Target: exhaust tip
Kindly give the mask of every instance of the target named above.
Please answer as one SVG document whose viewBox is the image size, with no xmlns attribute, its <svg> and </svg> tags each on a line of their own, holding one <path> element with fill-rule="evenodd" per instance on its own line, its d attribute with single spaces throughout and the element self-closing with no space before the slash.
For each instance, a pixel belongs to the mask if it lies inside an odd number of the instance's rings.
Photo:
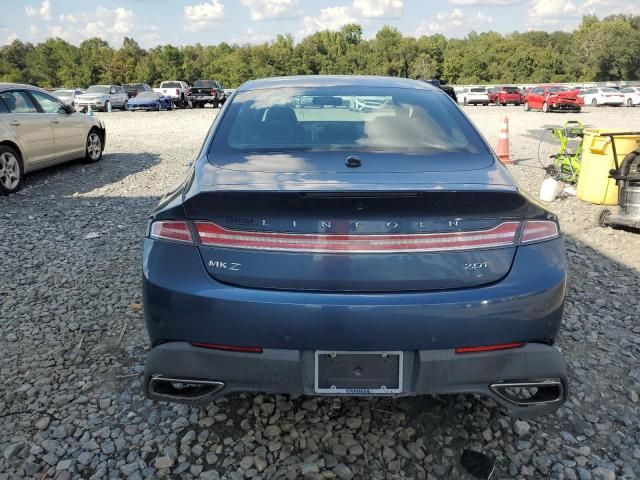
<svg viewBox="0 0 640 480">
<path fill-rule="evenodd" d="M 525 381 L 493 383 L 489 386 L 490 390 L 509 403 L 520 406 L 541 405 L 560 403 L 565 400 L 565 388 L 562 380 L 555 378 L 549 379 L 537 379 Z"/>
<path fill-rule="evenodd" d="M 220 381 L 216 381 L 181 378 L 171 378 L 158 375 L 153 375 L 149 381 L 149 395 L 156 399 L 177 402 L 186 402 L 190 403 L 194 402 L 204 401 L 225 388 L 225 383 Z"/>
</svg>

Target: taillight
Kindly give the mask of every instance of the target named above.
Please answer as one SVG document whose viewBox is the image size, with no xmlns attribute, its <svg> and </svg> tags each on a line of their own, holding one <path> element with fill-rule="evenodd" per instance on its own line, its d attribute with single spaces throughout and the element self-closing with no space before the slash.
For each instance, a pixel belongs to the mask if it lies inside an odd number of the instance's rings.
<svg viewBox="0 0 640 480">
<path fill-rule="evenodd" d="M 520 347 L 524 346 L 524 342 L 513 342 L 511 343 L 499 344 L 480 346 L 459 347 L 455 348 L 455 353 L 474 353 L 491 351 L 520 348 Z"/>
<path fill-rule="evenodd" d="M 522 244 L 545 240 L 547 240 L 558 237 L 559 233 L 557 223 L 553 221 L 541 220 L 530 220 L 525 222 L 525 224 L 521 238 L 521 242 Z"/>
<path fill-rule="evenodd" d="M 186 243 L 193 243 L 193 240 L 189 226 L 186 221 L 154 221 L 151 226 L 151 230 L 150 234 L 151 238 Z"/>
<path fill-rule="evenodd" d="M 210 91 L 210 95 L 213 96 L 216 94 L 215 88 L 214 90 L 213 87 Z"/>
<path fill-rule="evenodd" d="M 221 344 L 213 344 L 201 342 L 191 342 L 191 345 L 196 347 L 203 348 L 218 350 L 237 352 L 254 353 L 263 353 L 263 347 L 252 347 L 231 345 Z"/>
<path fill-rule="evenodd" d="M 487 230 L 463 232 L 412 234 L 299 234 L 230 230 L 213 223 L 205 222 L 196 222 L 196 228 L 201 244 L 209 246 L 243 249 L 321 253 L 383 253 L 453 251 L 509 246 L 515 245 L 515 238 L 521 222 L 505 222 Z"/>
<path fill-rule="evenodd" d="M 180 91 L 177 87 L 176 89 L 176 95 L 179 96 L 180 95 Z"/>
</svg>

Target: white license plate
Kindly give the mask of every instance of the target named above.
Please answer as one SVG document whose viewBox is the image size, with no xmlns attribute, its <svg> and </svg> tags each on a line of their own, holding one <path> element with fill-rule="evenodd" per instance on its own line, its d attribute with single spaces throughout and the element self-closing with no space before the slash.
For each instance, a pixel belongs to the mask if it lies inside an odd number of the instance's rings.
<svg viewBox="0 0 640 480">
<path fill-rule="evenodd" d="M 316 393 L 323 394 L 348 395 L 388 395 L 402 393 L 403 371 L 403 351 L 334 351 L 320 350 L 315 352 L 315 379 L 314 388 Z"/>
</svg>

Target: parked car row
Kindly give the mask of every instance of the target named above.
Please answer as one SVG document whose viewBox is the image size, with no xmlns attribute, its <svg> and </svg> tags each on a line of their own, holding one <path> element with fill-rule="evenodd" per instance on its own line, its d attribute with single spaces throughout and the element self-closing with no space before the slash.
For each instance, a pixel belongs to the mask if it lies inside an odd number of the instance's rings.
<svg viewBox="0 0 640 480">
<path fill-rule="evenodd" d="M 519 105 L 523 104 L 526 111 L 537 109 L 545 112 L 554 111 L 580 111 L 583 105 L 598 106 L 619 106 L 624 105 L 630 107 L 640 105 L 640 87 L 626 87 L 619 90 L 612 87 L 570 88 L 563 85 L 542 85 L 522 90 L 514 86 L 500 86 L 488 88 L 483 86 L 464 87 L 458 91 L 458 102 L 464 105 L 485 105 L 494 104 L 504 106 L 508 104 Z"/>
<path fill-rule="evenodd" d="M 179 108 L 202 108 L 208 103 L 217 108 L 225 103 L 227 96 L 227 92 L 220 83 L 214 80 L 197 80 L 192 88 L 184 81 L 163 81 L 158 88 L 152 89 L 148 84 L 138 83 L 119 85 L 92 85 L 86 91 L 81 89 L 56 89 L 51 93 L 64 103 L 72 106 L 81 111 L 86 111 L 90 108 L 94 111 L 108 111 L 113 108 L 125 110 L 155 110 Z"/>
</svg>

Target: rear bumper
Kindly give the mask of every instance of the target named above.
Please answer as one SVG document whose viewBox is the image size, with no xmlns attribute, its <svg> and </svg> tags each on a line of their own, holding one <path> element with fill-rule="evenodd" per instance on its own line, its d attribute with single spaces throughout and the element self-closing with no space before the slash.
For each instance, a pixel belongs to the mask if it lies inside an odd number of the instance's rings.
<svg viewBox="0 0 640 480">
<path fill-rule="evenodd" d="M 504 104 L 515 103 L 521 103 L 521 98 L 519 97 L 498 97 L 496 100 L 500 103 L 506 103 Z"/>
<path fill-rule="evenodd" d="M 521 417 L 532 417 L 553 412 L 563 404 L 567 396 L 567 381 L 566 364 L 561 354 L 553 347 L 541 344 L 528 344 L 518 349 L 457 355 L 453 350 L 424 350 L 404 352 L 403 376 L 403 393 L 397 396 L 432 394 L 478 394 L 491 398 L 512 414 Z M 220 351 L 194 347 L 185 342 L 172 342 L 155 347 L 150 353 L 146 363 L 144 378 L 145 394 L 151 399 L 196 404 L 207 403 L 221 396 L 238 391 L 315 395 L 314 388 L 315 357 L 313 351 L 277 349 L 266 349 L 261 353 L 244 353 Z M 507 382 L 538 382 L 542 379 L 551 379 L 558 384 L 553 393 L 535 403 L 523 404 L 501 394 L 500 384 Z M 167 378 L 216 382 L 221 388 L 197 398 L 178 397 L 164 394 L 155 387 L 161 378 Z"/>
<path fill-rule="evenodd" d="M 598 103 L 601 105 L 620 106 L 624 104 L 625 100 L 621 100 L 620 99 L 616 100 L 605 100 Z"/>
<path fill-rule="evenodd" d="M 402 350 L 405 354 L 405 378 L 403 394 L 477 393 L 491 397 L 518 415 L 537 415 L 554 411 L 566 398 L 566 367 L 561 355 L 551 346 L 560 324 L 565 299 L 566 269 L 563 239 L 518 247 L 510 272 L 502 280 L 480 287 L 451 290 L 404 293 L 329 293 L 242 288 L 217 282 L 207 274 L 198 247 L 145 239 L 143 289 L 145 322 L 153 347 L 146 364 L 145 389 L 152 398 L 162 399 L 149 391 L 149 381 L 155 376 L 222 382 L 226 387 L 203 401 L 234 391 L 256 391 L 307 394 L 313 393 L 314 350 L 345 351 Z M 490 388 L 491 383 L 529 380 L 538 378 L 557 378 L 563 386 L 562 398 L 555 403 L 522 407 L 507 401 Z M 454 354 L 454 347 L 503 344 L 511 342 L 528 342 L 525 347 L 514 350 L 469 354 Z M 265 349 L 262 354 L 217 351 L 191 347 L 190 342 L 256 347 Z"/>
<path fill-rule="evenodd" d="M 208 96 L 205 95 L 201 96 L 188 96 L 188 100 L 190 101 L 207 102 L 211 102 L 215 101 L 217 97 L 215 96 Z"/>
</svg>

